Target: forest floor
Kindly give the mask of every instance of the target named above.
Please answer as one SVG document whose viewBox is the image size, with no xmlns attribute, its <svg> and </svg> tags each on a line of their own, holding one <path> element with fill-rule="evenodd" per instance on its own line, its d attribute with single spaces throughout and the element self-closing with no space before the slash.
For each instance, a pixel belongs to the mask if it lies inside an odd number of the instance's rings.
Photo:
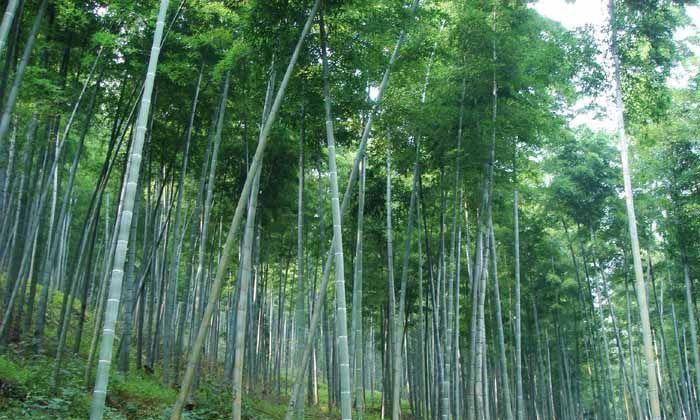
<svg viewBox="0 0 700 420">
<path fill-rule="evenodd" d="M 60 385 L 57 392 L 51 393 L 51 374 L 54 364 L 54 358 L 45 356 L 26 356 L 16 351 L 0 357 L 0 419 L 86 419 L 89 412 L 90 392 L 83 384 L 85 359 L 74 355 L 66 360 Z M 176 390 L 162 386 L 156 376 L 135 372 L 125 376 L 116 372 L 111 372 L 105 419 L 167 419 L 176 396 Z M 211 382 L 200 383 L 193 408 L 185 414 L 187 419 L 229 419 L 231 415 L 231 393 L 221 385 Z M 244 419 L 283 419 L 287 408 L 284 399 L 258 398 L 248 396 L 243 402 Z M 316 407 L 307 407 L 306 417 L 312 419 L 325 419 L 336 418 L 335 414 Z"/>
<path fill-rule="evenodd" d="M 2 349 L 0 356 L 0 419 L 84 419 L 88 417 L 90 405 L 91 391 L 84 383 L 85 368 L 91 338 L 92 314 L 88 314 L 85 324 L 85 330 L 78 354 L 73 352 L 74 343 L 67 341 L 59 385 L 56 392 L 52 392 L 52 376 L 55 364 L 55 343 L 49 343 L 51 350 L 41 354 L 36 354 L 29 343 L 17 340 Z M 160 384 L 158 372 L 150 374 L 134 369 L 126 376 L 116 371 L 113 365 L 108 391 L 105 419 L 168 419 L 178 391 Z M 229 419 L 231 415 L 232 395 L 215 374 L 212 380 L 203 380 L 198 387 L 193 406 L 183 417 L 189 419 Z M 243 401 L 243 418 L 260 420 L 283 419 L 286 411 L 287 398 L 268 395 L 256 396 L 248 394 Z M 326 386 L 319 384 L 319 405 L 306 407 L 305 419 L 339 419 L 338 412 L 328 410 Z M 56 337 L 62 297 L 60 293 L 56 293 L 50 305 L 47 320 L 47 337 Z M 380 419 L 379 406 L 382 395 L 375 391 L 374 395 L 367 394 L 366 420 Z M 77 312 L 80 308 L 76 305 L 73 310 Z"/>
</svg>

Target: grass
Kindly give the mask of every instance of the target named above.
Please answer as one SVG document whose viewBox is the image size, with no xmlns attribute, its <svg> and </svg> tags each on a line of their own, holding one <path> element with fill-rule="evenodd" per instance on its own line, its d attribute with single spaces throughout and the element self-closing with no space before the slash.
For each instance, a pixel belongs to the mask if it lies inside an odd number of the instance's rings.
<svg viewBox="0 0 700 420">
<path fill-rule="evenodd" d="M 76 419 L 85 418 L 89 405 L 89 400 L 86 392 L 76 386 L 75 379 L 83 369 L 73 360 L 67 360 L 64 369 L 65 381 L 56 395 L 50 393 L 50 378 L 53 367 L 52 360 L 44 356 L 28 356 L 24 358 L 17 353 L 8 353 L 0 357 L 0 419 L 53 419 L 57 418 L 66 419 Z"/>
<path fill-rule="evenodd" d="M 0 357 L 0 419 L 85 419 L 89 411 L 90 393 L 83 383 L 82 378 L 85 361 L 81 356 L 66 359 L 60 391 L 54 396 L 50 391 L 50 379 L 53 366 L 53 357 L 28 355 L 17 351 L 11 351 Z M 176 397 L 176 390 L 162 386 L 158 377 L 135 372 L 130 373 L 127 377 L 113 370 L 110 378 L 105 419 L 135 419 L 144 420 L 167 419 Z M 192 420 L 216 419 L 229 419 L 231 415 L 232 396 L 230 390 L 215 379 L 202 381 L 198 388 L 193 408 L 185 414 L 184 418 Z M 268 395 L 246 395 L 243 401 L 243 415 L 245 419 L 266 420 L 283 419 L 287 408 L 287 397 L 276 397 Z M 327 387 L 319 383 L 319 404 L 315 406 L 306 406 L 305 419 L 336 419 L 340 416 L 336 408 L 329 412 L 327 405 Z M 381 418 L 378 406 L 382 394 L 375 392 L 374 407 L 367 407 L 365 419 L 372 420 Z"/>
<path fill-rule="evenodd" d="M 51 379 L 54 367 L 54 352 L 63 296 L 60 292 L 56 292 L 49 303 L 46 327 L 46 354 L 34 354 L 31 339 L 8 345 L 0 356 L 0 420 L 39 419 L 86 419 L 89 413 L 91 389 L 82 381 L 94 323 L 93 315 L 88 312 L 78 355 L 71 352 L 74 346 L 73 337 L 80 308 L 77 300 L 72 308 L 74 314 L 61 372 L 61 381 L 59 389 L 55 394 L 51 392 Z M 168 419 L 178 391 L 161 385 L 158 370 L 152 375 L 132 370 L 127 377 L 117 371 L 115 365 L 111 372 L 106 405 L 105 419 L 142 420 Z M 183 417 L 191 420 L 208 419 L 227 419 L 231 418 L 232 400 L 231 390 L 222 385 L 218 374 L 203 375 L 196 393 L 193 406 Z M 266 420 L 283 419 L 287 408 L 287 396 L 259 395 L 245 394 L 243 402 L 243 415 L 244 419 Z M 315 406 L 305 406 L 305 419 L 336 419 L 340 417 L 336 408 L 328 410 L 328 391 L 325 384 L 319 384 L 319 403 Z M 380 418 L 379 405 L 381 401 L 381 392 L 367 393 L 365 420 L 375 420 Z M 402 406 L 407 410 L 407 402 L 402 400 Z"/>
</svg>

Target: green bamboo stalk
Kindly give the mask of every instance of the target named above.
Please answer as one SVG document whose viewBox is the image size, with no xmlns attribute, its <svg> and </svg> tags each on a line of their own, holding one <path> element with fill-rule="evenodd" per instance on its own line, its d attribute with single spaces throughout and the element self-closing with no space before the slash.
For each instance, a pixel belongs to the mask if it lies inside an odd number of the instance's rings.
<svg viewBox="0 0 700 420">
<path fill-rule="evenodd" d="M 392 215 L 392 209 L 391 150 L 390 139 L 387 137 L 386 160 L 386 189 L 385 200 L 386 216 L 387 258 L 388 296 L 387 310 L 388 338 L 389 343 L 386 347 L 388 355 L 386 369 L 387 375 L 384 379 L 387 387 L 390 387 L 392 393 L 387 392 L 383 392 L 383 399 L 391 405 L 391 414 L 393 420 L 397 420 L 400 414 L 400 406 L 398 403 L 394 404 L 394 398 L 400 399 L 400 380 L 395 382 L 396 376 L 400 376 L 400 371 L 395 371 L 396 358 L 400 359 L 400 355 L 395 355 L 396 349 L 395 338 L 401 335 L 399 331 L 400 326 L 396 320 L 396 295 L 394 276 L 394 261 Z"/>
<path fill-rule="evenodd" d="M 177 204 L 174 229 L 175 235 L 180 235 L 180 230 L 182 230 L 181 236 L 184 237 L 186 231 L 186 227 L 181 229 L 182 211 L 182 204 L 184 197 L 184 186 L 189 160 L 191 139 L 194 129 L 194 124 L 199 98 L 200 91 L 204 70 L 204 63 L 202 63 L 195 89 L 187 130 L 185 136 L 185 148 L 183 152 L 183 161 L 178 184 L 177 197 Z M 177 334 L 173 355 L 175 372 L 173 376 L 175 381 L 179 373 L 180 357 L 182 351 L 185 320 L 185 311 L 183 311 L 177 324 L 176 328 Z M 170 273 L 171 283 L 176 287 L 178 283 L 179 273 L 180 252 L 178 252 L 178 248 L 182 243 L 182 238 L 178 241 L 174 241 L 173 249 L 171 259 Z M 190 292 L 189 284 L 185 284 L 185 296 L 184 303 L 187 304 L 187 298 Z"/>
<path fill-rule="evenodd" d="M 420 142 L 417 140 L 416 147 L 416 160 L 415 160 L 411 194 L 408 212 L 408 221 L 406 230 L 402 268 L 398 312 L 396 317 L 396 321 L 394 335 L 394 349 L 393 396 L 392 401 L 393 405 L 392 412 L 392 417 L 397 420 L 400 414 L 400 397 L 402 362 L 401 358 L 405 318 L 406 294 L 411 247 L 415 211 L 418 180 L 420 171 Z"/>
<path fill-rule="evenodd" d="M 121 294 L 121 285 L 124 274 L 124 268 L 135 199 L 136 189 L 140 171 L 143 147 L 149 114 L 156 70 L 161 47 L 161 42 L 169 0 L 161 0 L 153 40 L 138 118 L 130 155 L 126 180 L 126 187 L 123 197 L 116 227 L 117 231 L 118 242 L 112 267 L 102 340 L 97 373 L 90 413 L 91 420 L 99 420 L 103 418 L 109 373 L 112 359 L 113 344 Z"/>
<path fill-rule="evenodd" d="M 304 259 L 304 150 L 305 132 L 304 128 L 305 116 L 305 110 L 302 103 L 301 116 L 301 129 L 299 149 L 298 187 L 297 230 L 297 281 L 295 305 L 295 322 L 296 330 L 295 363 L 297 368 L 301 368 L 301 361 L 303 357 L 303 339 L 306 319 L 304 298 L 305 294 Z M 303 420 L 304 414 L 304 396 L 302 392 L 297 403 L 298 411 L 298 418 Z"/>
<path fill-rule="evenodd" d="M 513 420 L 513 415 L 511 402 L 510 383 L 508 372 L 504 334 L 503 322 L 501 306 L 499 278 L 498 277 L 495 238 L 492 215 L 489 218 L 489 240 L 492 259 L 492 272 L 494 283 L 494 301 L 496 308 L 496 316 L 498 335 L 499 357 L 502 385 L 503 404 L 505 409 L 505 420 Z"/>
<path fill-rule="evenodd" d="M 363 260 L 364 214 L 366 171 L 366 156 L 362 162 L 362 166 L 360 172 L 360 182 L 358 196 L 358 208 L 357 231 L 355 258 L 353 290 L 353 305 L 351 326 L 353 336 L 351 350 L 354 366 L 354 383 L 355 393 L 354 398 L 356 410 L 356 418 L 362 420 L 364 413 L 363 376 L 364 370 L 363 348 L 364 348 L 362 317 L 362 306 Z"/>
<path fill-rule="evenodd" d="M 9 0 L 7 4 L 3 18 L 0 24 L 0 55 L 6 47 L 8 35 L 15 17 L 16 11 L 19 4 L 19 0 Z"/>
<path fill-rule="evenodd" d="M 42 0 L 35 17 L 29 34 L 25 44 L 21 60 L 15 74 L 14 80 L 2 109 L 2 114 L 0 117 L 0 156 L 4 156 L 5 142 L 5 138 L 9 130 L 11 120 L 18 96 L 21 84 L 25 73 L 28 66 L 31 55 L 41 24 L 44 15 L 47 9 L 48 4 L 48 0 Z M 0 185 L 4 184 L 5 170 L 0 171 Z"/>
<path fill-rule="evenodd" d="M 618 50 L 618 32 L 615 26 L 615 7 L 614 0 L 609 0 L 609 9 L 611 28 L 611 51 L 613 59 L 613 79 L 615 103 L 615 115 L 617 126 L 617 135 L 619 140 L 627 216 L 635 278 L 638 306 L 640 314 L 641 328 L 647 372 L 649 403 L 651 411 L 650 420 L 661 420 L 662 416 L 659 394 L 659 384 L 657 378 L 656 358 L 654 349 L 649 312 L 646 287 L 641 258 L 634 201 L 634 194 L 632 188 L 630 163 L 629 162 L 628 142 L 626 134 L 621 76 L 621 65 Z"/>
<path fill-rule="evenodd" d="M 233 393 L 233 399 L 232 418 L 235 420 L 240 420 L 242 413 L 242 380 L 243 364 L 245 352 L 245 338 L 248 324 L 247 313 L 249 301 L 249 291 L 252 274 L 253 243 L 255 230 L 255 222 L 257 207 L 257 200 L 259 193 L 259 182 L 260 172 L 258 168 L 258 172 L 255 175 L 254 184 L 251 190 L 248 206 L 248 210 L 243 241 L 241 282 L 239 286 L 239 299 L 237 309 L 236 328 L 235 351 L 233 371 L 233 381 L 232 385 Z"/>
<path fill-rule="evenodd" d="M 324 81 L 324 100 L 326 121 L 325 121 L 328 149 L 329 171 L 331 194 L 331 205 L 333 225 L 333 245 L 335 260 L 335 282 L 336 324 L 336 346 L 338 366 L 339 367 L 341 418 L 347 420 L 352 419 L 352 395 L 350 381 L 350 373 L 347 328 L 347 315 L 345 291 L 345 273 L 342 236 L 342 216 L 340 207 L 336 155 L 329 82 L 329 74 L 327 54 L 327 40 L 323 18 L 321 13 L 319 23 L 322 42 L 322 54 Z"/>
</svg>

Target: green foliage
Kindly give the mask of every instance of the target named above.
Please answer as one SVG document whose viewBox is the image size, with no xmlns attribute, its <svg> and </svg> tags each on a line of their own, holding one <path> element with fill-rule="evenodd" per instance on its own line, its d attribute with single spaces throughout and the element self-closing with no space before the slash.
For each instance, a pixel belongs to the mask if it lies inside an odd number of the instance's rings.
<svg viewBox="0 0 700 420">
<path fill-rule="evenodd" d="M 118 38 L 114 34 L 104 31 L 100 31 L 95 33 L 92 37 L 92 43 L 97 46 L 101 46 L 108 50 L 114 48 L 117 44 Z"/>
<path fill-rule="evenodd" d="M 658 1 L 616 0 L 616 14 L 614 24 L 617 28 L 623 28 L 625 34 L 620 39 L 620 54 L 623 69 L 622 73 L 626 115 L 626 119 L 634 123 L 643 123 L 650 120 L 658 121 L 664 116 L 670 105 L 670 94 L 666 85 L 666 81 L 674 64 L 682 57 L 682 50 L 673 38 L 674 31 L 689 22 L 683 5 L 698 3 L 694 1 Z"/>
<path fill-rule="evenodd" d="M 52 396 L 49 390 L 49 378 L 45 373 L 51 371 L 52 359 L 44 357 L 33 357 L 23 358 L 18 352 L 12 359 L 5 356 L 0 356 L 0 418 L 10 418 L 18 415 L 22 418 L 54 419 L 58 418 L 75 419 L 83 418 L 89 406 L 89 401 L 85 392 L 76 382 L 74 376 L 66 382 L 58 394 Z M 81 369 L 80 365 L 73 362 L 65 368 L 69 375 L 77 375 Z"/>
<path fill-rule="evenodd" d="M 165 407 L 171 406 L 175 400 L 176 392 L 172 389 L 164 388 L 155 378 L 143 376 L 137 373 L 125 378 L 120 374 L 111 375 L 110 380 L 110 391 L 108 404 L 114 407 L 118 407 L 130 417 L 140 416 L 145 417 L 151 416 L 156 417 L 163 411 Z"/>
<path fill-rule="evenodd" d="M 22 369 L 11 361 L 4 357 L 0 356 L 0 395 L 3 399 L 12 398 L 22 398 L 26 397 L 27 391 L 27 386 L 31 380 L 31 374 L 29 371 Z"/>
<path fill-rule="evenodd" d="M 616 151 L 611 147 L 609 137 L 603 133 L 594 133 L 587 129 L 580 129 L 573 139 L 569 137 L 564 139 L 561 143 L 553 145 L 553 154 L 546 164 L 546 168 L 552 172 L 552 179 L 550 187 L 552 191 L 552 205 L 557 205 L 568 210 L 570 215 L 577 223 L 586 224 L 594 223 L 602 218 L 608 201 L 615 192 L 621 189 L 618 179 L 619 169 L 613 164 L 617 159 Z"/>
</svg>

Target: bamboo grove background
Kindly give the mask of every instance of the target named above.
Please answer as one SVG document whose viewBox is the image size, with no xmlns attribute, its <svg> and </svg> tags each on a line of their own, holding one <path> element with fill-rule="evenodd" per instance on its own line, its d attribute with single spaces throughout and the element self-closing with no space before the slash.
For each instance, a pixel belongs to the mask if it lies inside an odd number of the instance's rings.
<svg viewBox="0 0 700 420">
<path fill-rule="evenodd" d="M 147 375 L 178 396 L 154 412 L 156 418 L 257 418 L 246 410 L 251 397 L 282 403 L 287 419 L 323 414 L 329 418 L 506 419 L 700 419 L 700 366 L 696 312 L 700 199 L 700 161 L 697 77 L 680 88 L 667 83 L 675 67 L 694 65 L 698 58 L 673 35 L 690 22 L 684 11 L 694 0 L 609 0 L 607 26 L 566 30 L 520 0 L 411 0 L 135 1 L 5 0 L 0 28 L 0 216 L 1 344 L 3 356 L 29 365 L 40 356 L 51 363 L 41 377 L 52 394 L 67 398 L 68 382 L 79 381 L 92 420 L 115 416 L 120 408 L 110 396 L 113 379 Z M 585 98 L 608 105 L 597 110 L 616 125 L 610 132 L 571 124 Z M 206 389 L 225 393 L 226 409 L 198 411 L 212 403 Z"/>
</svg>

